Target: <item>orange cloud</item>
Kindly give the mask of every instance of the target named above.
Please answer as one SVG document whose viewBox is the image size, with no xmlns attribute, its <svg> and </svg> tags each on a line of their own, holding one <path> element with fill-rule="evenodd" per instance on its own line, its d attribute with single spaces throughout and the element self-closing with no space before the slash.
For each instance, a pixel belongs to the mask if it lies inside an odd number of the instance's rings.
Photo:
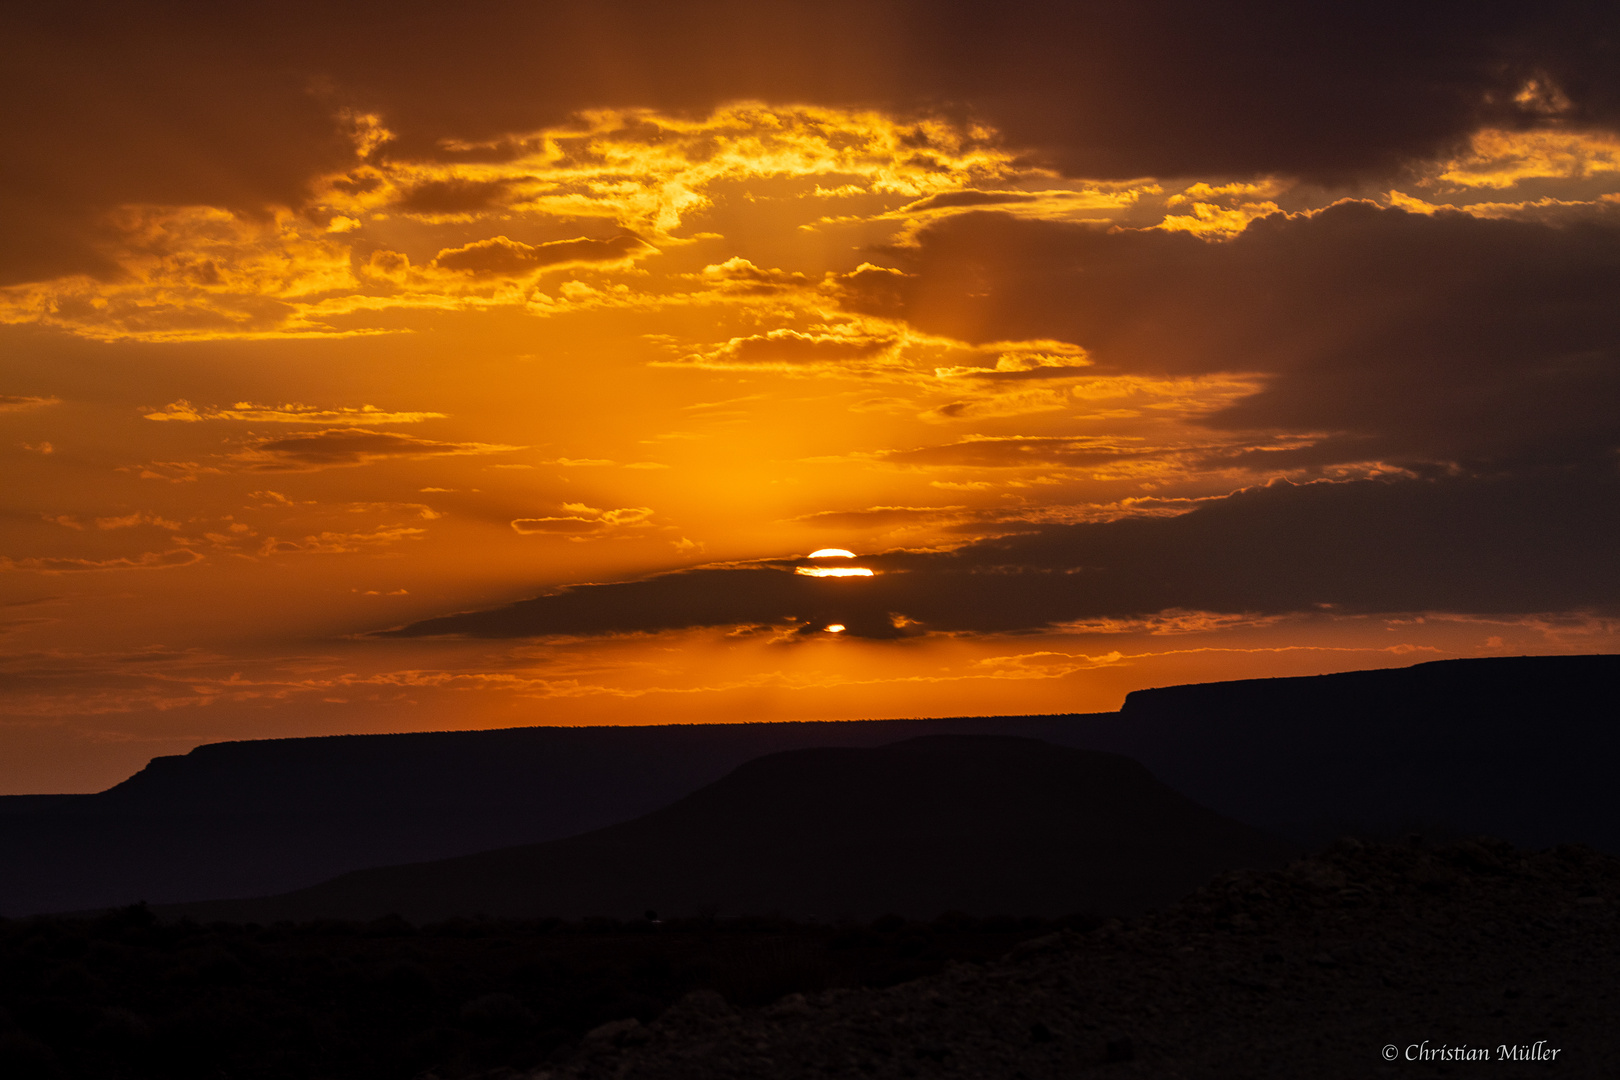
<svg viewBox="0 0 1620 1080">
<path fill-rule="evenodd" d="M 1530 179 L 1578 179 L 1620 173 L 1620 134 L 1598 130 L 1588 131 L 1547 128 L 1524 131 L 1487 129 L 1471 135 L 1466 151 L 1435 166 L 1435 179 L 1442 183 L 1475 188 L 1505 188 Z"/>
<path fill-rule="evenodd" d="M 419 539 L 425 535 L 425 529 L 406 526 L 393 526 L 366 532 L 347 532 L 329 531 L 308 535 L 298 540 L 287 540 L 269 536 L 258 546 L 258 554 L 265 556 L 292 554 L 340 554 L 353 553 L 372 547 L 392 544 L 402 540 Z"/>
<path fill-rule="evenodd" d="M 157 421 L 198 422 L 212 420 L 328 424 L 416 423 L 424 420 L 445 418 L 447 414 L 426 411 L 394 412 L 367 405 L 356 407 L 326 408 L 295 403 L 276 406 L 239 401 L 229 408 L 198 407 L 181 398 L 160 410 L 143 414 L 146 419 Z"/>
<path fill-rule="evenodd" d="M 578 540 L 647 527 L 654 511 L 651 507 L 630 507 L 614 509 L 594 508 L 582 503 L 568 503 L 563 505 L 566 515 L 520 518 L 510 521 L 511 530 L 521 535 L 559 535 Z"/>
<path fill-rule="evenodd" d="M 0 412 L 19 411 L 32 409 L 60 403 L 60 399 L 53 397 L 0 394 Z"/>
<path fill-rule="evenodd" d="M 870 336 L 859 333 L 805 332 L 788 329 L 780 329 L 761 334 L 733 338 L 718 347 L 684 356 L 678 364 L 715 370 L 773 370 L 785 372 L 844 372 L 897 366 L 894 355 L 899 342 L 897 337 Z"/>
<path fill-rule="evenodd" d="M 633 235 L 628 234 L 610 239 L 602 240 L 583 238 L 531 245 L 500 236 L 441 251 L 432 259 L 435 267 L 479 277 L 526 276 L 547 268 L 598 263 L 622 263 L 657 253 L 657 249 Z"/>
<path fill-rule="evenodd" d="M 502 453 L 524 449 L 519 446 L 470 442 L 440 442 L 397 433 L 371 431 L 360 428 L 337 428 L 316 432 L 302 432 L 282 437 L 261 440 L 233 456 L 233 460 L 251 471 L 298 471 L 356 465 L 391 459 Z"/>
<path fill-rule="evenodd" d="M 123 556 L 105 559 L 54 556 L 32 557 L 16 559 L 0 555 L 0 571 L 30 571 L 47 574 L 139 569 L 168 569 L 187 566 L 202 561 L 203 555 L 188 549 L 173 549 L 165 552 L 148 552 L 133 556 Z"/>
</svg>

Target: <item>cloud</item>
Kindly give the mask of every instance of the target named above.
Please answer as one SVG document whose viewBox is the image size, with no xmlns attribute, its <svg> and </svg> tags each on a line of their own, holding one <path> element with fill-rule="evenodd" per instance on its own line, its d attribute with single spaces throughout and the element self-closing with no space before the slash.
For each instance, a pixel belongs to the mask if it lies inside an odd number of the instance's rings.
<svg viewBox="0 0 1620 1080">
<path fill-rule="evenodd" d="M 1132 183 L 1077 181 L 1077 188 L 1049 188 L 1042 190 L 999 190 L 974 187 L 963 190 L 940 191 L 875 215 L 855 215 L 823 218 L 818 224 L 822 225 L 881 220 L 913 221 L 925 217 L 991 207 L 1022 216 L 1060 220 L 1105 219 L 1113 215 L 1128 212 L 1145 197 L 1163 192 L 1162 186 L 1155 182 L 1143 180 Z M 1049 172 L 1037 172 L 1026 179 L 1050 182 L 1054 179 Z M 1007 178 L 1014 178 L 1010 169 Z"/>
<path fill-rule="evenodd" d="M 404 540 L 420 539 L 426 534 L 424 529 L 407 526 L 391 526 L 368 531 L 327 531 L 307 535 L 297 540 L 268 537 L 258 545 L 258 554 L 265 556 L 292 554 L 342 554 L 358 552 L 369 548 L 388 545 Z"/>
<path fill-rule="evenodd" d="M 922 633 L 1024 633 L 1065 627 L 1093 632 L 1099 620 L 1143 619 L 1165 612 L 1203 612 L 1204 625 L 1216 630 L 1233 614 L 1249 619 L 1292 613 L 1440 612 L 1497 615 L 1563 611 L 1620 612 L 1620 571 L 1612 557 L 1612 538 L 1620 524 L 1620 482 L 1611 472 L 1596 476 L 1557 472 L 1522 478 L 1278 483 L 1203 503 L 1188 513 L 1042 526 L 945 551 L 895 552 L 860 560 L 877 573 L 871 578 L 825 580 L 800 576 L 786 562 L 700 568 L 619 583 L 579 585 L 501 608 L 431 619 L 384 633 L 395 638 L 452 634 L 492 638 L 649 632 L 704 626 L 789 625 L 809 633 L 828 623 L 843 623 L 851 636 L 884 639 Z M 1180 630 L 1197 629 L 1187 617 L 1177 616 Z"/>
<path fill-rule="evenodd" d="M 50 574 L 138 569 L 169 569 L 192 565 L 203 560 L 202 554 L 186 549 L 174 549 L 164 552 L 148 552 L 132 556 L 122 556 L 104 559 L 58 556 L 15 558 L 0 556 L 0 571 L 28 571 Z"/>
<path fill-rule="evenodd" d="M 1486 124 L 1511 129 L 1553 121 L 1613 128 L 1620 106 L 1609 43 L 1618 18 L 1610 7 L 1568 0 L 1491 6 L 1441 0 L 1418 11 L 1390 3 L 1315 5 L 1308 13 L 1257 0 L 1215 6 L 1183 0 L 1144 4 L 924 4 L 909 0 L 776 6 L 724 0 L 704 5 L 702 18 L 654 0 L 612 0 L 564 11 L 474 0 L 452 27 L 370 0 L 334 7 L 306 1 L 223 10 L 194 0 L 158 5 L 99 2 L 69 21 L 35 9 L 7 13 L 8 53 L 0 94 L 30 107 L 8 110 L 0 131 L 16 181 L 0 208 L 0 281 L 113 270 L 97 244 L 93 217 L 103 208 L 133 201 L 253 210 L 301 203 L 310 177 L 357 163 L 416 157 L 480 164 L 510 156 L 524 133 L 593 108 L 637 106 L 688 116 L 736 99 L 825 102 L 910 112 L 937 102 L 960 103 L 1011 141 L 1074 175 L 1112 177 L 1295 173 L 1338 179 L 1391 172 L 1410 160 L 1436 156 Z M 434 212 L 504 197 L 424 177 L 404 189 Z M 334 122 L 334 111 L 363 98 L 368 104 Z"/>
<path fill-rule="evenodd" d="M 1499 469 L 1550 461 L 1596 462 L 1620 446 L 1620 415 L 1607 405 L 1620 397 L 1620 308 L 1611 301 L 1620 285 L 1620 222 L 1598 219 L 1560 223 L 1479 219 L 1455 212 L 1418 214 L 1346 201 L 1313 213 L 1264 217 L 1221 243 L 1161 230 L 1113 230 L 976 213 L 948 218 L 917 233 L 915 247 L 894 249 L 891 270 L 863 269 L 839 282 L 847 306 L 972 343 L 1053 338 L 1083 347 L 1097 376 L 1206 377 L 1217 374 L 1248 381 L 1254 391 L 1211 410 L 1201 422 L 1224 430 L 1318 433 L 1292 454 L 1266 456 L 1270 468 L 1370 461 Z M 1228 462 L 1246 468 L 1254 458 Z"/>
<path fill-rule="evenodd" d="M 879 459 L 896 464 L 930 467 L 1008 468 L 1058 466 L 1075 467 L 1162 454 L 1163 450 L 1136 445 L 1109 437 L 970 436 L 954 443 L 882 452 Z"/>
<path fill-rule="evenodd" d="M 803 515 L 793 520 L 820 527 L 848 529 L 890 529 L 956 519 L 967 515 L 967 508 L 962 506 L 926 507 L 893 506 L 876 506 L 858 510 L 836 511 L 824 511 Z"/>
<path fill-rule="evenodd" d="M 427 180 L 403 190 L 394 205 L 408 213 L 428 217 L 437 217 L 462 215 L 491 209 L 501 204 L 511 187 L 511 181 L 503 178 L 481 181 L 457 176 L 441 180 Z"/>
<path fill-rule="evenodd" d="M 549 534 L 560 535 L 573 535 L 598 532 L 602 527 L 602 523 L 599 519 L 569 515 L 513 519 L 510 523 L 511 528 L 521 535 Z"/>
<path fill-rule="evenodd" d="M 905 215 L 934 210 L 1036 202 L 1041 196 L 1024 192 L 969 190 L 934 194 L 905 205 L 898 212 Z"/>
<path fill-rule="evenodd" d="M 414 423 L 430 419 L 443 419 L 447 414 L 435 412 L 392 412 L 369 405 L 354 407 L 324 408 L 296 403 L 273 406 L 240 401 L 228 408 L 198 407 L 181 398 L 158 411 L 143 414 L 146 419 L 163 422 L 195 422 L 219 420 L 286 423 L 361 425 L 368 424 Z"/>
<path fill-rule="evenodd" d="M 126 515 L 99 517 L 94 519 L 94 524 L 97 529 L 102 531 L 130 528 L 145 525 L 153 526 L 171 531 L 177 531 L 181 526 L 179 522 L 163 518 L 157 515 L 144 512 L 137 512 Z"/>
<path fill-rule="evenodd" d="M 1564 178 L 1570 179 L 1620 173 L 1620 137 L 1611 132 L 1560 129 L 1521 131 L 1493 129 L 1474 133 L 1465 151 L 1438 164 L 1435 179 L 1445 184 L 1475 188 L 1505 189 L 1528 179 Z"/>
<path fill-rule="evenodd" d="M 896 337 L 867 335 L 860 333 L 803 332 L 790 329 L 778 329 L 762 334 L 735 337 L 720 345 L 659 366 L 685 366 L 716 370 L 767 370 L 799 374 L 845 374 L 898 366 L 894 356 L 900 340 Z"/>
<path fill-rule="evenodd" d="M 1032 388 L 1012 392 L 1008 392 L 949 402 L 922 413 L 923 419 L 940 422 L 1013 416 L 1031 413 L 1067 410 L 1072 406 L 1072 401 L 1062 389 Z"/>
<path fill-rule="evenodd" d="M 1084 351 L 1063 343 L 1046 343 L 1046 352 L 1031 349 L 1009 350 L 998 355 L 993 368 L 962 366 L 934 369 L 938 377 L 969 377 L 992 382 L 1067 379 L 1088 375 L 1092 362 L 1085 358 Z"/>
<path fill-rule="evenodd" d="M 657 249 L 632 234 L 604 240 L 582 238 L 531 245 L 500 236 L 440 251 L 431 264 L 440 269 L 468 274 L 477 277 L 526 276 L 544 269 L 560 266 L 623 262 L 657 253 Z"/>
<path fill-rule="evenodd" d="M 648 527 L 654 509 L 647 507 L 631 507 L 612 509 L 594 508 L 582 503 L 565 503 L 562 508 L 568 513 L 561 515 L 513 519 L 509 526 L 520 535 L 562 535 L 574 540 L 624 533 Z"/>
<path fill-rule="evenodd" d="M 300 471 L 367 464 L 378 461 L 432 457 L 503 453 L 524 449 L 518 446 L 472 442 L 441 442 L 398 433 L 372 431 L 360 428 L 338 428 L 260 440 L 232 457 L 233 462 L 250 471 Z"/>
<path fill-rule="evenodd" d="M 725 292 L 744 295 L 771 295 L 813 288 L 817 281 L 804 273 L 759 267 L 741 256 L 735 256 L 722 263 L 704 266 L 698 277 L 702 282 Z"/>
<path fill-rule="evenodd" d="M 60 403 L 60 399 L 53 397 L 0 394 L 0 412 L 20 411 L 37 408 Z"/>
</svg>

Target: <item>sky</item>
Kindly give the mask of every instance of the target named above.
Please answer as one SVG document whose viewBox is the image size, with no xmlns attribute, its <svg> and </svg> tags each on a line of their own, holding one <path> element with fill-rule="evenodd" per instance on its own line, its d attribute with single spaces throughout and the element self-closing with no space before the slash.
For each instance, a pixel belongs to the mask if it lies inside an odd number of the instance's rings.
<svg viewBox="0 0 1620 1080">
<path fill-rule="evenodd" d="M 1620 14 L 1612 4 L 737 2 L 173 3 L 10 5 L 0 17 L 0 537 L 0 793 L 101 790 L 161 755 L 224 739 L 511 726 L 762 721 L 1106 711 L 1143 686 L 1387 667 L 1451 657 L 1620 651 Z"/>
</svg>

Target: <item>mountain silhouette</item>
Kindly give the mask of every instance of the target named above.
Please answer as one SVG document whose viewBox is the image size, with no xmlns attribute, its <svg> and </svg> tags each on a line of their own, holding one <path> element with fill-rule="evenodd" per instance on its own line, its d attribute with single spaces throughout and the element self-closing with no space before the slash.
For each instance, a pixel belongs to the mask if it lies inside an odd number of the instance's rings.
<svg viewBox="0 0 1620 1080">
<path fill-rule="evenodd" d="M 1420 831 L 1439 837 L 1496 836 L 1533 849 L 1574 841 L 1620 854 L 1620 709 L 1616 708 L 1620 655 L 1585 655 L 1448 660 L 1406 667 L 1309 677 L 1231 681 L 1138 691 L 1128 696 L 1119 714 L 1086 718 L 1077 743 L 1131 755 L 1174 788 L 1224 814 L 1314 846 L 1341 835 L 1388 836 Z"/>
<path fill-rule="evenodd" d="M 355 872 L 308 889 L 260 900 L 183 905 L 165 912 L 205 920 L 362 919 L 397 913 L 416 922 L 479 914 L 512 917 L 640 916 L 647 908 L 672 915 L 778 913 L 793 917 L 903 915 L 928 918 L 948 911 L 1058 915 L 1083 909 L 1122 914 L 1172 902 L 1221 869 L 1277 863 L 1293 850 L 1290 844 L 1197 805 L 1154 779 L 1144 767 L 1128 758 L 1014 737 L 942 734 L 875 748 L 814 748 L 766 755 L 657 812 L 580 836 L 433 862 Z"/>
<path fill-rule="evenodd" d="M 155 758 L 140 772 L 104 793 L 0 797 L 0 916 L 276 893 L 307 886 L 353 869 L 435 859 L 582 833 L 662 807 L 763 754 L 800 747 L 877 745 L 930 733 L 995 732 L 1067 741 L 1076 716 L 1024 716 L 812 722 L 532 728 L 273 739 L 206 744 L 182 755 Z"/>
<path fill-rule="evenodd" d="M 577 835 L 662 808 L 759 756 L 796 748 L 874 746 L 929 734 L 1003 734 L 1132 756 L 1170 787 L 1221 814 L 1311 846 L 1341 834 L 1496 835 L 1530 848 L 1575 841 L 1620 854 L 1620 727 L 1612 704 L 1620 677 L 1620 655 L 1455 659 L 1392 669 L 1168 687 L 1133 692 L 1118 713 L 806 723 L 519 729 L 259 740 L 204 745 L 183 756 L 158 758 L 134 777 L 101 794 L 0 797 L 0 915 L 277 894 L 363 868 L 439 859 Z"/>
</svg>

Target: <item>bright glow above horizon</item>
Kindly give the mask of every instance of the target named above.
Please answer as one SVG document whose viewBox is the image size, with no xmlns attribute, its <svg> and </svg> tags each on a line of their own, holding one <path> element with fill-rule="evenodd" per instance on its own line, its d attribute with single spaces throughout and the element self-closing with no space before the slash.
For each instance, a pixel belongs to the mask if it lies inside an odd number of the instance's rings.
<svg viewBox="0 0 1620 1080">
<path fill-rule="evenodd" d="M 828 625 L 824 628 L 826 632 L 836 634 L 844 632 L 847 628 L 844 624 L 833 623 Z"/>
<path fill-rule="evenodd" d="M 832 548 L 823 548 L 811 553 L 808 558 L 830 558 L 834 557 L 843 558 L 851 558 L 855 557 L 854 553 L 846 549 Z"/>
<path fill-rule="evenodd" d="M 870 569 L 857 567 L 801 567 L 796 569 L 795 574 L 814 577 L 873 577 L 875 572 Z"/>
</svg>

